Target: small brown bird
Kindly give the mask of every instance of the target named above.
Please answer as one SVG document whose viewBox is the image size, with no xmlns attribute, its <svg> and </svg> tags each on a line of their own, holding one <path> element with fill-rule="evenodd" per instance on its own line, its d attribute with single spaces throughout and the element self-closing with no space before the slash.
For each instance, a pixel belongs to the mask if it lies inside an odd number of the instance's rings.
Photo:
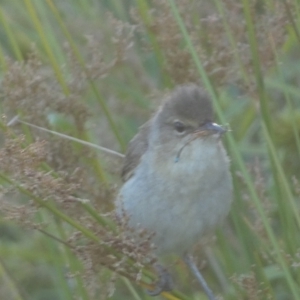
<svg viewBox="0 0 300 300">
<path fill-rule="evenodd" d="M 203 89 L 195 85 L 185 85 L 177 88 L 166 100 L 151 119 L 141 127 L 138 133 L 129 144 L 128 150 L 125 157 L 122 175 L 125 182 L 119 193 L 116 202 L 116 208 L 119 215 L 125 212 L 129 219 L 129 225 L 134 228 L 141 227 L 153 233 L 153 242 L 156 247 L 158 256 L 173 253 L 183 256 L 201 283 L 209 299 L 215 299 L 200 273 L 188 254 L 196 243 L 206 234 L 212 231 L 228 214 L 232 198 L 232 181 L 229 169 L 229 160 L 223 146 L 220 138 L 226 130 L 213 122 L 213 111 L 210 99 Z M 167 280 L 162 279 L 156 290 L 151 294 L 157 294 L 168 288 Z"/>
</svg>

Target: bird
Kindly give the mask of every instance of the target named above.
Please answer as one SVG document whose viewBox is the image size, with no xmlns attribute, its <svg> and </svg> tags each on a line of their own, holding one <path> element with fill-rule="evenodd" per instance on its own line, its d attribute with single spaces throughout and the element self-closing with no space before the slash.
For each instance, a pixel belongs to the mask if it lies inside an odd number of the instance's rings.
<svg viewBox="0 0 300 300">
<path fill-rule="evenodd" d="M 221 138 L 227 130 L 214 122 L 214 115 L 211 99 L 205 89 L 195 84 L 185 84 L 177 87 L 169 94 L 149 121 L 142 125 L 134 138 L 130 141 L 125 155 L 122 172 L 123 185 L 120 189 L 115 202 L 117 215 L 128 217 L 128 225 L 132 228 L 142 228 L 153 234 L 151 240 L 155 247 L 155 252 L 159 258 L 173 253 L 183 258 L 196 276 L 209 299 L 215 299 L 213 294 L 194 262 L 191 253 L 193 248 L 204 236 L 213 232 L 229 213 L 232 200 L 232 177 L 230 171 L 230 161 L 222 142 Z M 160 281 L 150 295 L 156 295 L 170 288 L 170 280 L 161 275 Z"/>
</svg>

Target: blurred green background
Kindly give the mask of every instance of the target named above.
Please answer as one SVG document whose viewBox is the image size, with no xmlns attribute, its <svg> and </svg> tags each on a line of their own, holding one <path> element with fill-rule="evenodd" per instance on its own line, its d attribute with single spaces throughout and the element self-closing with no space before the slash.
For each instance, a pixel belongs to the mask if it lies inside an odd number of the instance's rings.
<svg viewBox="0 0 300 300">
<path fill-rule="evenodd" d="M 114 196 L 120 184 L 119 175 L 121 160 L 80 144 L 20 123 L 7 127 L 7 123 L 17 114 L 21 120 L 124 153 L 128 142 L 161 102 L 167 92 L 179 84 L 194 82 L 205 87 L 213 99 L 217 121 L 232 129 L 224 139 L 231 159 L 235 198 L 230 215 L 225 224 L 207 244 L 209 248 L 204 252 L 201 245 L 194 252 L 210 286 L 220 299 L 300 299 L 300 209 L 299 205 L 300 129 L 299 79 L 300 69 L 300 3 L 295 0 L 197 0 L 110 0 L 65 0 L 61 1 L 19 0 L 9 1 L 1 0 L 0 5 L 1 124 L 0 175 L 0 299 L 121 299 L 150 299 L 135 280 L 140 274 L 138 264 L 121 258 L 127 254 L 115 242 L 122 238 L 112 228 L 112 218 L 103 214 L 112 211 Z M 182 264 L 178 261 L 173 265 L 176 291 L 158 297 L 169 299 L 207 299 Z M 151 268 L 146 267 L 141 282 L 149 282 Z M 123 262 L 116 268 L 115 256 Z"/>
</svg>

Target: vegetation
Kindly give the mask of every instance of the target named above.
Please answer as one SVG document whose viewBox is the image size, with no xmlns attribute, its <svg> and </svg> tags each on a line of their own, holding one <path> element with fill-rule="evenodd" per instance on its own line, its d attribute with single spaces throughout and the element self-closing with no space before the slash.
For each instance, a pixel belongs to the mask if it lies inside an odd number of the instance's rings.
<svg viewBox="0 0 300 300">
<path fill-rule="evenodd" d="M 0 5 L 1 124 L 0 173 L 0 298 L 16 300 L 35 299 L 150 299 L 144 291 L 154 279 L 152 247 L 146 234 L 142 230 L 139 244 L 124 234 L 125 222 L 121 223 L 112 215 L 113 200 L 120 184 L 119 177 L 121 158 L 26 124 L 28 123 L 123 153 L 127 143 L 160 103 L 168 91 L 178 84 L 195 82 L 205 87 L 213 99 L 218 122 L 229 126 L 232 130 L 225 136 L 225 143 L 231 158 L 235 197 L 231 212 L 226 222 L 210 240 L 201 242 L 194 252 L 200 267 L 210 286 L 220 299 L 300 299 L 300 209 L 299 205 L 300 187 L 300 117 L 299 90 L 300 4 L 295 0 L 216 0 L 212 1 L 174 0 L 128 0 L 124 1 L 86 0 L 21 0 L 9 1 L 1 0 Z M 176 291 L 161 294 L 161 299 L 207 299 L 180 260 L 174 259 L 169 266 L 176 281 Z"/>
</svg>

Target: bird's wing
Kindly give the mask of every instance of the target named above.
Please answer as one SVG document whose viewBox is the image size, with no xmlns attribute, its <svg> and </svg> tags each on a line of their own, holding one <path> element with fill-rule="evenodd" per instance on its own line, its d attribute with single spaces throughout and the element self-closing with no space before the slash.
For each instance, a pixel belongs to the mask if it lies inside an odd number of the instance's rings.
<svg viewBox="0 0 300 300">
<path fill-rule="evenodd" d="M 151 120 L 150 120 L 140 127 L 139 131 L 129 143 L 125 156 L 121 175 L 124 182 L 128 180 L 134 173 L 135 168 L 136 168 L 139 163 L 141 158 L 146 151 L 148 147 L 148 139 L 150 128 Z"/>
</svg>

